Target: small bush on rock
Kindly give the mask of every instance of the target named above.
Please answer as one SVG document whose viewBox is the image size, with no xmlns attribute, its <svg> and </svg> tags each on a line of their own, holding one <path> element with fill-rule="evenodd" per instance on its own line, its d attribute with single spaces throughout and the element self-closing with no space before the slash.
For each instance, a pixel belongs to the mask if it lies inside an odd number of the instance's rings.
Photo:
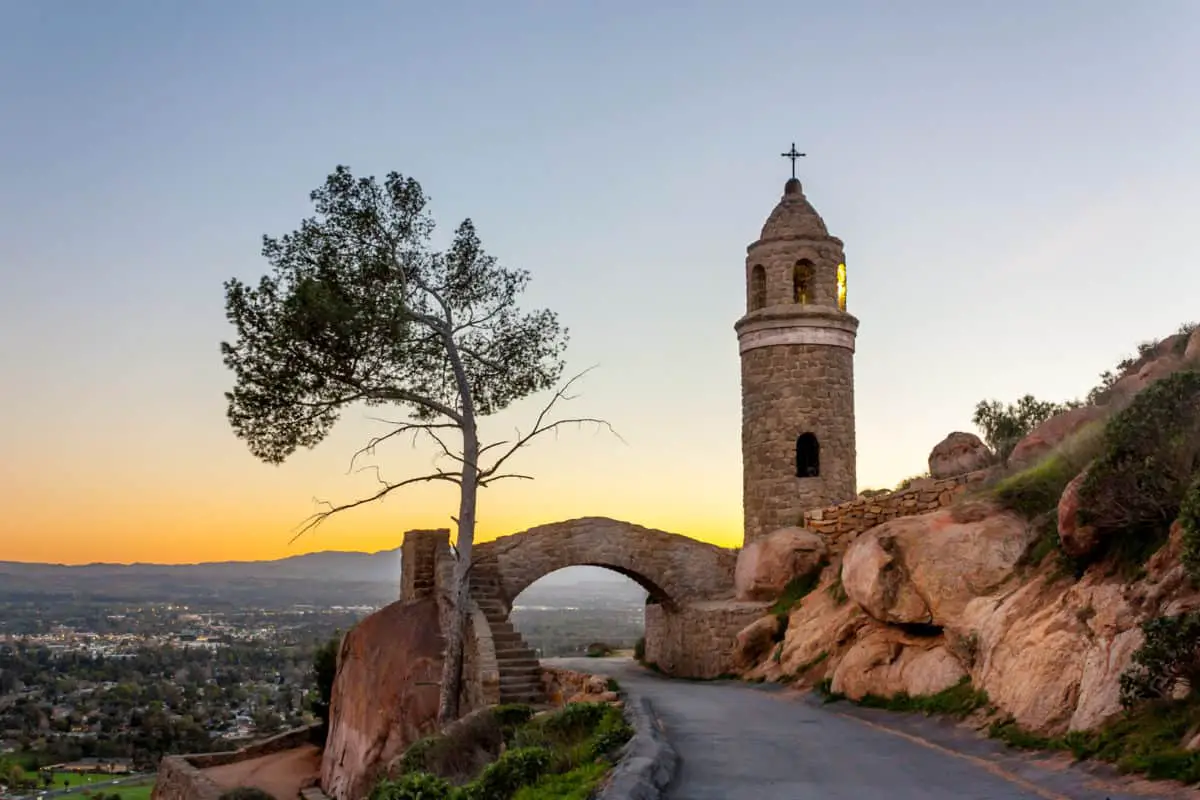
<svg viewBox="0 0 1200 800">
<path fill-rule="evenodd" d="M 1005 405 L 996 400 L 980 401 L 976 406 L 972 420 L 984 435 L 985 441 L 1002 462 L 1006 463 L 1009 456 L 1017 444 L 1040 423 L 1053 416 L 1069 409 L 1074 404 L 1064 404 L 1037 400 L 1033 395 L 1025 395 L 1016 402 Z"/>
<path fill-rule="evenodd" d="M 385 779 L 376 785 L 369 796 L 369 800 L 450 800 L 453 791 L 451 785 L 440 777 L 426 773 L 413 773 L 404 775 L 394 780 Z"/>
<path fill-rule="evenodd" d="M 806 596 L 816 587 L 820 580 L 821 574 L 828 562 L 822 559 L 809 573 L 793 577 L 785 586 L 779 597 L 768 612 L 779 616 L 785 616 Z"/>
<path fill-rule="evenodd" d="M 1079 488 L 1079 523 L 1096 527 L 1102 535 L 1122 539 L 1114 544 L 1118 552 L 1131 553 L 1130 558 L 1143 560 L 1164 540 L 1170 523 L 1178 516 L 1182 501 L 1200 464 L 1200 371 L 1181 371 L 1153 383 L 1135 397 L 1130 406 L 1113 416 L 1105 428 L 1101 453 Z"/>
<path fill-rule="evenodd" d="M 1200 612 L 1187 612 L 1179 615 L 1152 618 L 1141 625 L 1145 641 L 1132 657 L 1132 664 L 1120 678 L 1121 702 L 1128 708 L 1142 701 L 1170 697 L 1179 685 L 1185 685 L 1190 693 L 1200 687 Z"/>
</svg>

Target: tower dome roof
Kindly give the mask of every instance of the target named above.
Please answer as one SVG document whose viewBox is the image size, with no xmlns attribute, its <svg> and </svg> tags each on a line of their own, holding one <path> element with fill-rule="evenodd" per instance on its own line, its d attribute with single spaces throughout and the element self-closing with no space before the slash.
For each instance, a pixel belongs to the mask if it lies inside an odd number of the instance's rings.
<svg viewBox="0 0 1200 800">
<path fill-rule="evenodd" d="M 795 178 L 790 178 L 785 185 L 783 196 L 767 219 L 761 231 L 760 240 L 783 238 L 825 238 L 829 236 L 825 223 L 804 195 L 800 181 Z"/>
</svg>

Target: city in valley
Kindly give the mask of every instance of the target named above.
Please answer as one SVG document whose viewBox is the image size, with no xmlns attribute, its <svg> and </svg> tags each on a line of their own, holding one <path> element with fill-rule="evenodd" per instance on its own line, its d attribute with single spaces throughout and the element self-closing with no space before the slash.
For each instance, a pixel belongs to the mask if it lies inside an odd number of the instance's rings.
<svg viewBox="0 0 1200 800">
<path fill-rule="evenodd" d="M 364 617 L 395 598 L 398 556 L 389 552 L 355 558 L 351 564 L 330 568 L 335 580 L 309 581 L 309 570 L 325 569 L 325 553 L 254 565 L 198 565 L 189 567 L 111 566 L 65 567 L 0 563 L 0 797 L 75 795 L 132 800 L 148 799 L 158 763 L 164 755 L 223 751 L 316 721 L 320 654 L 330 655 L 338 638 Z M 641 633 L 645 592 L 631 581 L 608 572 L 568 570 L 529 588 L 513 611 L 514 622 L 543 656 L 579 655 L 601 643 L 607 649 L 632 648 Z"/>
</svg>

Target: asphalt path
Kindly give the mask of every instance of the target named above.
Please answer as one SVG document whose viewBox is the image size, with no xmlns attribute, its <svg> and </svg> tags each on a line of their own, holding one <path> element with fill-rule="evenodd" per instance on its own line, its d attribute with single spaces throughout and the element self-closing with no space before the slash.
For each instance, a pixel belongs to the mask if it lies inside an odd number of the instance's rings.
<svg viewBox="0 0 1200 800">
<path fill-rule="evenodd" d="M 627 659 L 546 659 L 546 663 L 616 677 L 626 692 L 648 698 L 681 762 L 666 795 L 667 800 L 871 800 L 1141 800 L 1148 798 L 1195 799 L 1200 794 L 1176 786 L 1121 778 L 1105 765 L 1072 765 L 1065 756 L 1021 753 L 946 720 L 861 708 L 847 702 L 825 704 L 813 694 L 787 690 L 772 684 L 755 685 L 736 681 L 702 682 L 664 679 Z"/>
</svg>

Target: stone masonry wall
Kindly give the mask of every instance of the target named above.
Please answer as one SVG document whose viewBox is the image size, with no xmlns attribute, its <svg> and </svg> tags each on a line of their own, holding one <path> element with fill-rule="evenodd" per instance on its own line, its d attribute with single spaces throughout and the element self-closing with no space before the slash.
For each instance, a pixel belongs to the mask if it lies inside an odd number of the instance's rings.
<svg viewBox="0 0 1200 800">
<path fill-rule="evenodd" d="M 412 530 L 405 534 L 401 550 L 401 588 L 400 599 L 408 601 L 430 596 L 435 588 L 435 573 L 439 552 L 444 548 L 448 548 L 450 529 Z"/>
<path fill-rule="evenodd" d="M 464 713 L 500 703 L 500 676 L 492 632 L 486 617 L 473 599 L 470 604 L 468 623 L 464 646 L 463 686 L 460 696 L 460 711 Z"/>
<path fill-rule="evenodd" d="M 659 604 L 648 604 L 645 608 L 645 660 L 674 677 L 711 679 L 734 672 L 733 651 L 738 631 L 765 614 L 770 603 L 727 601 L 708 601 L 694 603 L 672 609 Z"/>
<path fill-rule="evenodd" d="M 859 534 L 891 519 L 925 513 L 950 505 L 956 496 L 983 480 L 987 471 L 979 471 L 940 480 L 926 479 L 918 482 L 908 489 L 867 498 L 861 498 L 830 507 L 810 510 L 804 514 L 803 525 L 824 537 L 831 554 L 839 554 Z"/>
<path fill-rule="evenodd" d="M 539 578 L 564 567 L 586 565 L 605 567 L 629 577 L 644 587 L 657 599 L 680 603 L 693 600 L 732 597 L 736 552 L 684 536 L 603 517 L 591 517 L 552 523 L 476 545 L 474 559 L 494 562 L 506 600 L 511 604 L 518 594 Z"/>
<path fill-rule="evenodd" d="M 856 497 L 856 451 L 854 412 L 853 353 L 849 348 L 818 345 L 779 345 L 748 350 L 741 357 L 743 410 L 742 437 L 744 488 L 745 543 L 750 543 L 778 529 L 798 525 L 807 510 L 844 502 Z M 813 432 L 819 443 L 820 477 L 800 478 L 796 475 L 796 439 L 805 432 Z"/>
</svg>

